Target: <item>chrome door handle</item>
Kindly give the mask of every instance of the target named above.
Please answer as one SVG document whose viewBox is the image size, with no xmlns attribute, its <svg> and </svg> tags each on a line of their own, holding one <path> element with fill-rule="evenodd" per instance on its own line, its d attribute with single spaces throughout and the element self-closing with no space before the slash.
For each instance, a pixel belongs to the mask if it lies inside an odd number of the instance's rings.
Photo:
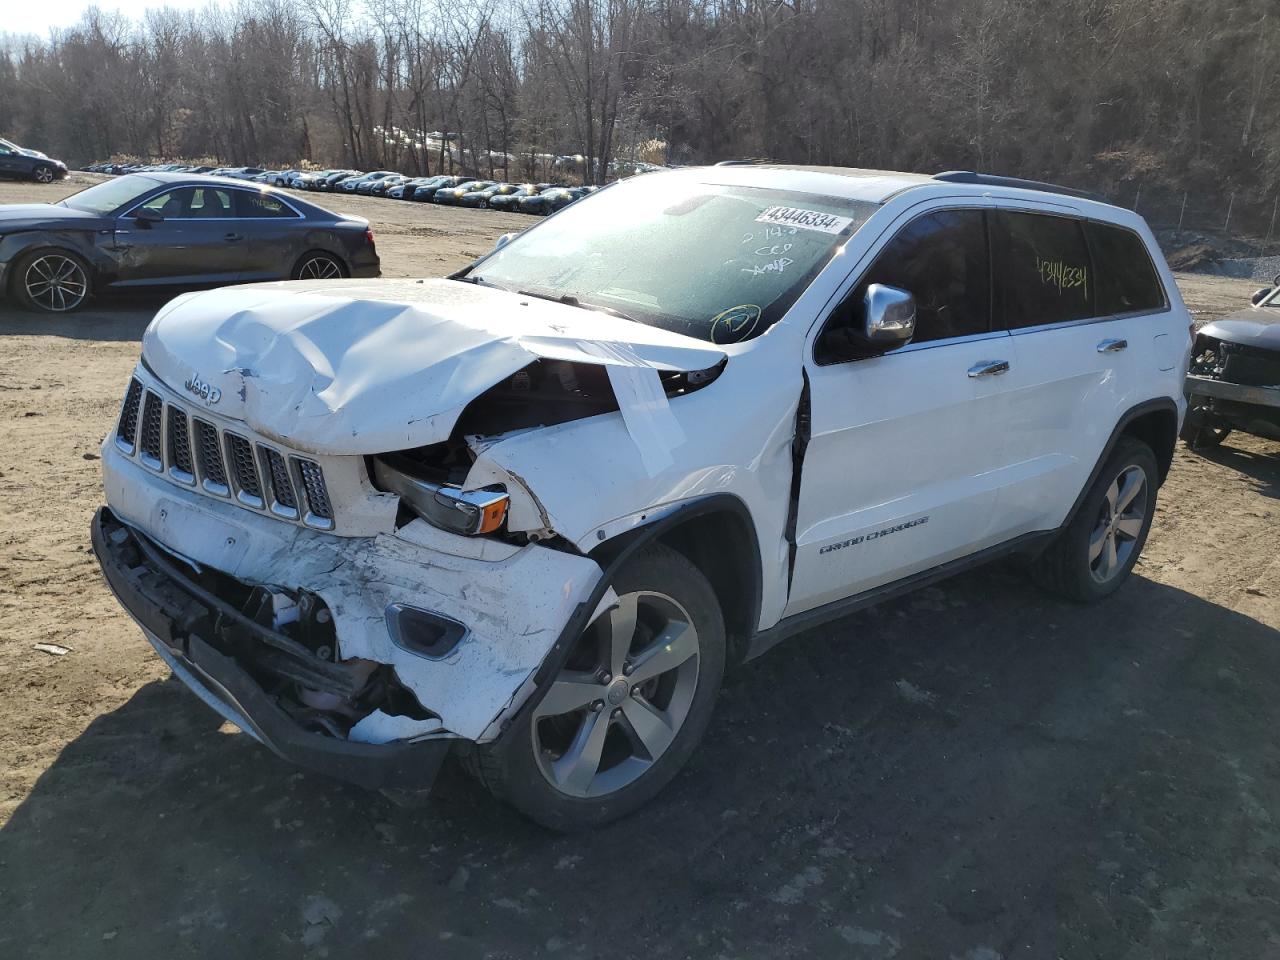
<svg viewBox="0 0 1280 960">
<path fill-rule="evenodd" d="M 242 235 L 234 233 L 227 233 L 223 239 L 229 242 L 235 242 L 243 239 Z"/>
<path fill-rule="evenodd" d="M 1010 368 L 1010 364 L 1006 361 L 1002 360 L 994 360 L 992 361 L 983 361 L 976 364 L 968 369 L 967 374 L 968 378 L 976 378 L 1000 375 L 1007 372 Z"/>
<path fill-rule="evenodd" d="M 1123 339 L 1106 339 L 1097 344 L 1097 352 L 1102 353 L 1110 353 L 1119 352 L 1125 350 L 1128 345 L 1127 340 Z"/>
</svg>

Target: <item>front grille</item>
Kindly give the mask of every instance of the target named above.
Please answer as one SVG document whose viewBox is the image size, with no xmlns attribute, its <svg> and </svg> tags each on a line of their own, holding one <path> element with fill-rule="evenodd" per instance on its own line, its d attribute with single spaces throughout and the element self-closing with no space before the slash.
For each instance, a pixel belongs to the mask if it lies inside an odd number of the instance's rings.
<svg viewBox="0 0 1280 960">
<path fill-rule="evenodd" d="M 333 515 L 326 487 L 320 467 L 312 461 L 294 457 L 300 473 L 309 511 L 314 517 L 327 521 L 332 521 Z"/>
<path fill-rule="evenodd" d="M 167 409 L 168 455 L 171 473 L 178 475 L 186 482 L 190 482 L 194 477 L 194 471 L 187 416 L 185 412 L 179 408 L 171 405 Z"/>
<path fill-rule="evenodd" d="M 225 434 L 230 465 L 235 483 L 242 499 L 248 498 L 253 506 L 260 506 L 262 502 L 262 489 L 255 464 L 252 445 L 244 437 L 229 432 Z"/>
<path fill-rule="evenodd" d="M 130 382 L 117 427 L 117 442 L 123 448 L 132 452 L 135 446 L 142 391 L 142 384 L 134 377 Z"/>
<path fill-rule="evenodd" d="M 276 503 L 287 510 L 296 513 L 297 501 L 289 475 L 288 467 L 283 456 L 275 450 L 268 448 L 260 448 L 264 451 L 271 487 L 272 495 Z"/>
<path fill-rule="evenodd" d="M 1280 386 L 1280 352 L 1273 351 L 1223 341 L 1219 346 L 1222 357 L 1222 368 L 1221 379 L 1236 384 L 1267 387 Z"/>
<path fill-rule="evenodd" d="M 201 473 L 206 482 L 221 488 L 220 492 L 225 494 L 227 487 L 227 478 L 219 445 L 217 431 L 210 423 L 196 419 L 195 424 Z"/>
<path fill-rule="evenodd" d="M 158 391 L 146 389 L 136 377 L 130 380 L 116 429 L 116 443 L 119 449 L 174 481 L 190 485 L 207 494 L 227 498 L 244 507 L 324 530 L 334 529 L 334 513 L 322 467 L 317 462 L 279 450 L 195 416 L 183 406 L 166 401 Z"/>
<path fill-rule="evenodd" d="M 147 391 L 143 405 L 140 445 L 142 458 L 145 463 L 158 469 L 163 465 L 162 433 L 163 401 L 159 395 Z"/>
</svg>

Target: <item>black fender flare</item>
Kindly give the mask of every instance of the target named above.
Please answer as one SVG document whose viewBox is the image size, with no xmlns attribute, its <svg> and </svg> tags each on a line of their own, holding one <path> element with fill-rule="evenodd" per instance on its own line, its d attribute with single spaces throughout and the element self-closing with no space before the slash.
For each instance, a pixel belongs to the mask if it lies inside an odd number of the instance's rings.
<svg viewBox="0 0 1280 960">
<path fill-rule="evenodd" d="M 1170 397 L 1160 397 L 1137 404 L 1128 409 L 1118 420 L 1100 454 L 1086 482 L 1082 487 L 1059 529 L 1065 529 L 1075 518 L 1088 492 L 1096 481 L 1107 460 L 1111 455 L 1119 439 L 1126 431 L 1129 426 L 1139 418 L 1155 412 L 1171 413 L 1174 417 L 1174 438 L 1176 442 L 1177 426 L 1177 403 Z M 1165 478 L 1162 474 L 1160 481 L 1162 485 Z"/>
<path fill-rule="evenodd" d="M 599 563 L 602 575 L 586 599 L 576 606 L 533 677 L 535 689 L 521 706 L 505 720 L 499 738 L 504 737 L 529 712 L 536 708 L 570 654 L 576 640 L 586 628 L 619 569 L 642 548 L 658 539 L 665 533 L 697 517 L 715 513 L 730 512 L 745 522 L 748 533 L 755 545 L 756 563 L 747 565 L 755 574 L 745 586 L 752 632 L 758 629 L 762 590 L 759 543 L 754 521 L 745 503 L 733 494 L 717 493 L 683 502 L 670 512 L 652 522 L 619 535 L 598 546 L 587 555 Z"/>
</svg>

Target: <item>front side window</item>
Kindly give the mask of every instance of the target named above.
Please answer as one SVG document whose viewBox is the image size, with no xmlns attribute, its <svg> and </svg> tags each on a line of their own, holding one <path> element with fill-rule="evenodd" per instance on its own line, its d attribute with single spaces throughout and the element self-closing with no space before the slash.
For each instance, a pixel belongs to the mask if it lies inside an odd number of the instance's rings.
<svg viewBox="0 0 1280 960">
<path fill-rule="evenodd" d="M 229 191 L 204 187 L 185 187 L 157 195 L 138 207 L 133 213 L 143 210 L 159 214 L 166 220 L 197 219 L 226 219 L 234 216 Z"/>
<path fill-rule="evenodd" d="M 1144 243 L 1135 232 L 1115 226 L 1089 221 L 1085 227 L 1092 252 L 1096 276 L 1097 314 L 1103 317 L 1135 312 L 1161 310 L 1166 305 L 1163 289 Z"/>
<path fill-rule="evenodd" d="M 877 257 L 820 337 L 817 354 L 819 362 L 827 363 L 853 359 L 879 351 L 868 351 L 858 336 L 863 319 L 863 299 L 870 284 L 893 286 L 912 294 L 916 307 L 916 329 L 911 343 L 928 342 L 985 333 L 991 330 L 991 277 L 985 213 L 980 209 L 941 210 L 918 217 L 899 231 Z"/>
<path fill-rule="evenodd" d="M 759 335 L 780 318 L 849 236 L 878 208 L 875 204 L 842 198 L 755 187 L 699 183 L 657 175 L 625 181 L 570 205 L 552 219 L 517 237 L 468 271 L 467 280 L 622 314 L 634 320 L 716 343 L 737 343 Z"/>
<path fill-rule="evenodd" d="M 996 258 L 995 285 L 998 313 L 1008 330 L 1084 319 L 1094 316 L 1095 287 L 1090 257 L 1081 221 L 1062 216 L 993 210 L 992 223 Z"/>
</svg>

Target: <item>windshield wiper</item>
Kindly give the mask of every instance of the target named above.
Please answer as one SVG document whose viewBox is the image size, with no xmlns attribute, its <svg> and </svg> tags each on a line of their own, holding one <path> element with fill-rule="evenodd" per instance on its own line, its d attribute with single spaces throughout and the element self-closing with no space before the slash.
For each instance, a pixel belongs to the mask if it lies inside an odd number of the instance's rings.
<svg viewBox="0 0 1280 960">
<path fill-rule="evenodd" d="M 605 313 L 627 321 L 640 322 L 620 311 L 609 306 L 586 303 L 580 300 L 577 296 L 570 294 L 557 295 L 526 290 L 518 290 L 518 295 L 527 296 L 559 303 L 586 310 Z"/>
</svg>

